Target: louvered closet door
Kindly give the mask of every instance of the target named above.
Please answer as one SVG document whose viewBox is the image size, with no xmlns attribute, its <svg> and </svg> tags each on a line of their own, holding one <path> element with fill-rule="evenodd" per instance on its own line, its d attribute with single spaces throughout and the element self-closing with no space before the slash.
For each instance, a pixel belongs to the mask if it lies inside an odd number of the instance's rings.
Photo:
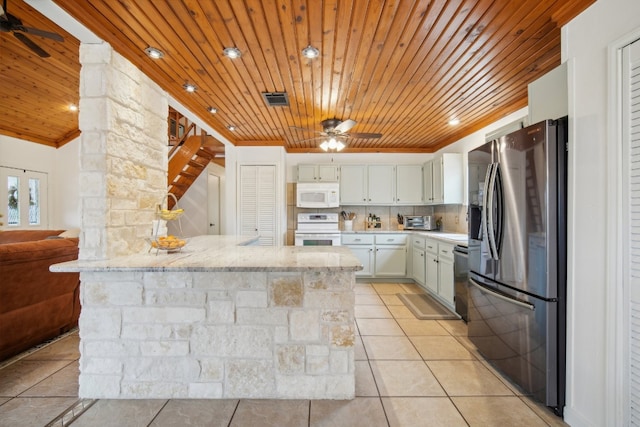
<svg viewBox="0 0 640 427">
<path fill-rule="evenodd" d="M 276 171 L 274 165 L 240 165 L 240 235 L 260 235 L 260 245 L 276 245 Z"/>
<path fill-rule="evenodd" d="M 624 261 L 624 271 L 628 273 L 625 283 L 628 283 L 628 308 L 624 311 L 629 314 L 627 325 L 628 335 L 628 375 L 624 376 L 629 379 L 628 385 L 629 399 L 629 425 L 640 425 L 640 202 L 640 49 L 640 41 L 637 41 L 623 49 L 624 72 L 623 79 L 623 123 L 629 154 L 627 167 L 628 173 L 626 177 L 628 193 L 626 202 L 628 217 L 627 232 L 628 240 L 625 245 L 629 252 Z"/>
<path fill-rule="evenodd" d="M 258 227 L 260 238 L 260 245 L 275 245 L 276 213 L 276 179 L 275 166 L 259 166 L 258 173 L 258 184 L 257 182 L 258 192 L 257 197 Z"/>
</svg>

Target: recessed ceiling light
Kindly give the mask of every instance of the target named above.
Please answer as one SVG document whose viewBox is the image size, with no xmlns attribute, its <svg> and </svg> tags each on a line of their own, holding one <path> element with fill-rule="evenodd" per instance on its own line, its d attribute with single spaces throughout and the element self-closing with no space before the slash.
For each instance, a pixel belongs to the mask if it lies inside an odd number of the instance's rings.
<svg viewBox="0 0 640 427">
<path fill-rule="evenodd" d="M 308 46 L 302 50 L 302 55 L 307 58 L 312 59 L 313 59 L 319 56 L 319 50 L 312 46 L 310 45 Z"/>
<path fill-rule="evenodd" d="M 160 50 L 154 47 L 146 47 L 145 52 L 150 58 L 155 59 L 160 59 L 164 57 L 164 53 Z"/>
<path fill-rule="evenodd" d="M 460 124 L 460 120 L 456 118 L 452 119 L 448 122 L 449 125 L 454 126 Z"/>
<path fill-rule="evenodd" d="M 214 114 L 218 112 L 217 108 L 213 107 L 208 107 L 207 110 L 209 112 L 212 114 Z"/>
<path fill-rule="evenodd" d="M 241 57 L 241 52 L 238 48 L 234 47 L 228 47 L 223 50 L 223 54 L 229 58 L 234 59 Z"/>
<path fill-rule="evenodd" d="M 70 110 L 68 111 L 74 112 L 78 111 L 78 106 L 75 104 L 69 104 L 68 109 Z"/>
<path fill-rule="evenodd" d="M 197 89 L 198 88 L 194 85 L 189 83 L 185 83 L 184 85 L 183 83 L 183 88 L 188 92 L 195 92 Z"/>
<path fill-rule="evenodd" d="M 229 131 L 233 131 L 232 132 L 236 130 L 236 127 L 233 125 L 228 125 L 227 128 Z"/>
</svg>

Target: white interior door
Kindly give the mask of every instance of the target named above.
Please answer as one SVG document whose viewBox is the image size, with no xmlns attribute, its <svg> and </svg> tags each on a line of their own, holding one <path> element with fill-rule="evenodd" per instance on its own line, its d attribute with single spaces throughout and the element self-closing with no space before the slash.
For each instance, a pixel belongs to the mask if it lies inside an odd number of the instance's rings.
<svg viewBox="0 0 640 427">
<path fill-rule="evenodd" d="M 621 235 L 623 252 L 622 262 L 623 280 L 623 300 L 624 325 L 623 339 L 625 360 L 622 377 L 626 383 L 624 403 L 626 416 L 625 420 L 630 425 L 640 425 L 640 205 L 638 201 L 640 197 L 640 41 L 636 41 L 623 49 L 623 101 L 622 105 L 623 153 L 624 164 L 623 185 L 624 190 Z"/>
<path fill-rule="evenodd" d="M 277 233 L 276 176 L 276 165 L 241 165 L 239 169 L 239 191 L 240 195 L 239 214 L 240 221 L 239 228 L 239 235 L 258 235 L 260 245 L 277 245 Z"/>
<path fill-rule="evenodd" d="M 208 234 L 213 235 L 220 235 L 220 177 L 213 174 L 208 174 L 208 225 Z"/>
<path fill-rule="evenodd" d="M 2 216 L 0 222 L 4 224 L 2 229 L 48 229 L 48 197 L 47 173 L 4 167 L 0 167 L 0 212 Z"/>
</svg>

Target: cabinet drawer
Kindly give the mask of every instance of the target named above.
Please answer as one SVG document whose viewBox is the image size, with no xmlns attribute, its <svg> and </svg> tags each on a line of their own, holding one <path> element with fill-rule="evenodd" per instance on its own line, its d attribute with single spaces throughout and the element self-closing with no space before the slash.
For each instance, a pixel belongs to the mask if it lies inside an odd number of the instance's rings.
<svg viewBox="0 0 640 427">
<path fill-rule="evenodd" d="M 434 254 L 438 254 L 438 242 L 435 240 L 429 239 L 425 239 L 425 250 Z"/>
<path fill-rule="evenodd" d="M 341 237 L 341 243 L 344 245 L 372 245 L 374 242 L 374 235 L 356 234 L 343 234 Z"/>
<path fill-rule="evenodd" d="M 424 250 L 426 246 L 426 239 L 423 237 L 413 235 L 415 236 L 411 236 L 411 241 L 414 248 L 422 249 Z"/>
<path fill-rule="evenodd" d="M 440 258 L 445 258 L 453 260 L 453 250 L 454 246 L 449 244 L 443 243 L 439 243 L 438 248 L 438 254 Z"/>
<path fill-rule="evenodd" d="M 379 234 L 375 236 L 375 243 L 378 245 L 382 245 L 386 244 L 391 245 L 405 245 L 407 241 L 407 234 Z"/>
</svg>

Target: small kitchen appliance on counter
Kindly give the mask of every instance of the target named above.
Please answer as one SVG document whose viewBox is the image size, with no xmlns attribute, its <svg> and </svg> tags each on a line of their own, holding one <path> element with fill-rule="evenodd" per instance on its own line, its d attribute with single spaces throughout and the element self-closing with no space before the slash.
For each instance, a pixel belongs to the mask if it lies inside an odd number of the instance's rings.
<svg viewBox="0 0 640 427">
<path fill-rule="evenodd" d="M 299 213 L 297 217 L 297 228 L 295 232 L 295 246 L 340 246 L 341 234 L 339 230 L 338 213 Z"/>
<path fill-rule="evenodd" d="M 429 215 L 425 216 L 413 216 L 409 215 L 404 217 L 404 229 L 411 230 L 423 230 L 428 231 L 433 230 L 437 230 L 434 217 Z"/>
</svg>

